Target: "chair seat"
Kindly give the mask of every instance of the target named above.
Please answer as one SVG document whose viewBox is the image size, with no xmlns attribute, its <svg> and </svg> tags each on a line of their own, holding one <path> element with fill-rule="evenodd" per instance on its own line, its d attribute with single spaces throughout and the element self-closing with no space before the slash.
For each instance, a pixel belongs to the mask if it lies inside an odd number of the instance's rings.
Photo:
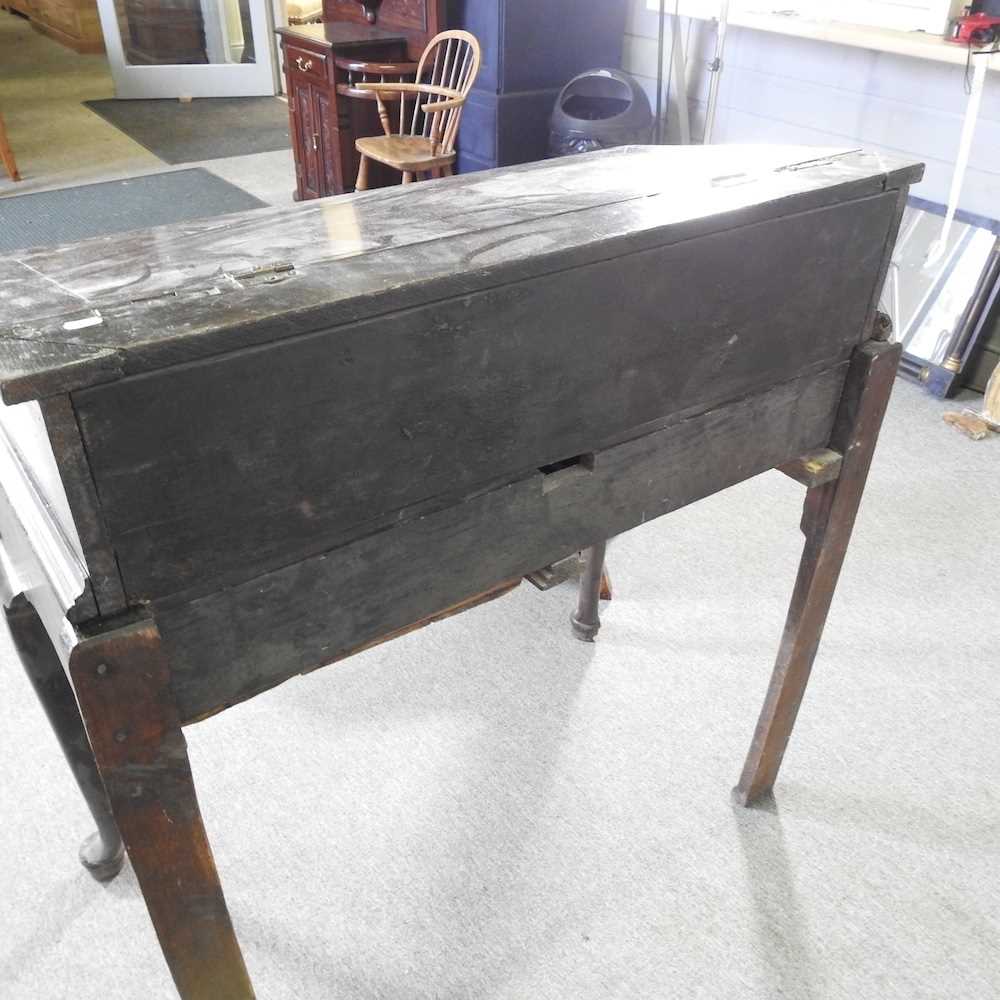
<svg viewBox="0 0 1000 1000">
<path fill-rule="evenodd" d="M 369 158 L 398 169 L 411 172 L 427 170 L 453 163 L 456 157 L 455 153 L 435 155 L 432 152 L 432 141 L 424 136 L 385 135 L 358 139 L 355 144 L 358 151 Z"/>
</svg>

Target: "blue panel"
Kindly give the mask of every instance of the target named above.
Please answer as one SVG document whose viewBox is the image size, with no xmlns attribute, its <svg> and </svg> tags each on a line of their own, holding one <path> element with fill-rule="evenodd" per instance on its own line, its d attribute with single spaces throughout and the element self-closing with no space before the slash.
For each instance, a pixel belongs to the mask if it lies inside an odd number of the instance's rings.
<svg viewBox="0 0 1000 1000">
<path fill-rule="evenodd" d="M 448 0 L 447 15 L 448 19 L 447 23 L 449 28 L 465 28 L 477 37 L 483 49 L 483 63 L 477 82 L 477 87 L 495 93 L 499 92 L 500 40 L 500 11 L 497 1 L 487 2 L 483 0 Z M 501 7 L 504 0 L 500 0 Z"/>
<path fill-rule="evenodd" d="M 563 87 L 572 77 L 586 70 L 607 66 L 620 69 L 627 12 L 626 0 L 508 0 L 504 3 L 503 38 L 503 57 L 500 69 L 501 93 Z"/>
<path fill-rule="evenodd" d="M 479 168 L 515 164 L 545 157 L 548 147 L 548 119 L 560 88 L 578 73 L 601 66 L 620 67 L 628 0 L 448 0 L 448 25 L 472 31 L 483 46 L 484 64 L 461 124 L 459 169 L 475 164 Z"/>
<path fill-rule="evenodd" d="M 465 157 L 472 157 L 484 165 L 491 167 L 498 164 L 497 133 L 497 95 L 475 91 L 470 96 L 463 113 L 459 132 L 458 145 L 460 161 Z"/>
<path fill-rule="evenodd" d="M 546 158 L 548 150 L 549 117 L 558 95 L 558 89 L 512 94 L 496 95 L 473 92 L 463 115 L 459 137 L 459 170 L 467 170 L 469 164 L 475 163 L 475 169 L 512 165 Z"/>
</svg>

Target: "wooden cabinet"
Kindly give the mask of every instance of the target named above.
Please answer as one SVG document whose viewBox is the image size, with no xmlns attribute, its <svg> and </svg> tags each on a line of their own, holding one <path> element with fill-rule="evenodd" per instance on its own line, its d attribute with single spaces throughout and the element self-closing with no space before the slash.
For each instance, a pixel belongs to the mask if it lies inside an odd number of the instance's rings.
<svg viewBox="0 0 1000 1000">
<path fill-rule="evenodd" d="M 104 51 L 104 42 L 95 0 L 32 0 L 29 6 L 32 26 L 40 32 L 81 53 L 98 53 Z"/>
<path fill-rule="evenodd" d="M 359 161 L 353 144 L 357 137 L 381 132 L 374 101 L 357 99 L 338 92 L 346 87 L 347 73 L 337 65 L 355 59 L 397 62 L 406 58 L 406 39 L 401 35 L 363 25 L 329 23 L 279 28 L 289 106 L 290 130 L 296 168 L 296 200 L 307 200 L 353 190 Z"/>
</svg>

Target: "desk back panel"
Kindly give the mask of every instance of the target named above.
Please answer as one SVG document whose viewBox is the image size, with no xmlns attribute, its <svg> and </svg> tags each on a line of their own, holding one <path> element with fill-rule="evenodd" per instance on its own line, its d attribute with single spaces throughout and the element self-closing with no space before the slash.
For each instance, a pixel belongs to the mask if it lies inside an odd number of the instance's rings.
<svg viewBox="0 0 1000 1000">
<path fill-rule="evenodd" d="M 0 260 L 0 393 L 7 405 L 38 400 L 77 534 L 92 592 L 75 577 L 52 598 L 46 626 L 57 643 L 67 624 L 150 604 L 179 668 L 176 682 L 185 718 L 193 719 L 474 597 L 541 565 L 827 443 L 851 352 L 872 333 L 874 311 L 909 184 L 920 177 L 920 166 L 858 151 L 723 147 L 628 149 L 101 239 Z M 233 664 L 209 678 L 212 649 Z"/>
<path fill-rule="evenodd" d="M 593 454 L 586 465 L 546 473 L 538 469 L 497 487 L 357 539 L 332 551 L 268 572 L 255 579 L 184 604 L 156 608 L 157 621 L 172 661 L 172 685 L 184 722 L 194 721 L 248 698 L 295 675 L 314 669 L 508 580 L 512 580 L 604 538 L 630 529 L 828 443 L 847 368 L 843 363 L 678 420 L 661 429 Z"/>
<path fill-rule="evenodd" d="M 150 600 L 225 578 L 242 579 L 280 559 L 326 551 L 431 498 L 467 495 L 494 482 L 595 450 L 692 409 L 704 409 L 792 378 L 840 365 L 862 337 L 898 199 L 891 192 L 561 271 L 142 376 L 78 393 L 76 408 L 126 590 L 132 600 Z"/>
</svg>

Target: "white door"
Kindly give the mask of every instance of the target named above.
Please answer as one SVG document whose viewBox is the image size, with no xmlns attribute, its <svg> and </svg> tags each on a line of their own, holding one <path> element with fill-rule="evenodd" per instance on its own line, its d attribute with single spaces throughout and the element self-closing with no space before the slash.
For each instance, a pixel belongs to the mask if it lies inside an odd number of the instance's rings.
<svg viewBox="0 0 1000 1000">
<path fill-rule="evenodd" d="M 274 40 L 269 0 L 97 0 L 107 53 L 118 98 L 242 97 L 275 94 L 277 79 Z"/>
</svg>

